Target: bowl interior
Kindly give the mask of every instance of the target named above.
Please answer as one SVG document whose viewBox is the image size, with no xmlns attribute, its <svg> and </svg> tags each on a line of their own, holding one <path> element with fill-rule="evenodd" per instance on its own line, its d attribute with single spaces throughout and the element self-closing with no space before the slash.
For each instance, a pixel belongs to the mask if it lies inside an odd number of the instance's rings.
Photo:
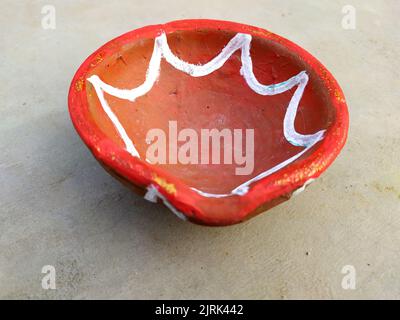
<svg viewBox="0 0 400 320">
<path fill-rule="evenodd" d="M 241 63 L 241 51 L 237 50 L 221 68 L 206 76 L 194 77 L 176 69 L 163 59 L 161 65 L 159 78 L 150 91 L 133 102 L 110 95 L 106 93 L 105 98 L 127 133 L 142 159 L 146 159 L 146 154 L 151 143 L 147 138 L 149 131 L 156 128 L 166 133 L 166 151 L 172 142 L 169 138 L 175 123 L 178 131 L 188 128 L 194 129 L 200 138 L 202 129 L 242 129 L 242 144 L 246 146 L 244 129 L 254 129 L 254 157 L 253 170 L 245 175 L 236 175 L 236 169 L 245 165 L 216 163 L 202 164 L 171 164 L 167 156 L 167 164 L 154 164 L 183 181 L 189 186 L 209 193 L 226 193 L 248 180 L 288 159 L 305 148 L 294 146 L 285 139 L 283 132 L 283 121 L 289 102 L 292 97 L 296 87 L 283 93 L 270 96 L 259 95 L 250 88 L 240 73 Z M 259 82 L 263 84 L 282 83 L 305 69 L 310 78 L 300 102 L 295 119 L 295 130 L 302 134 L 311 134 L 329 127 L 335 115 L 326 90 L 312 69 L 297 56 L 278 43 L 253 36 L 250 51 L 253 62 L 253 72 Z M 97 75 L 106 83 L 121 89 L 130 89 L 140 86 L 144 81 L 154 45 L 154 39 L 141 39 L 119 48 L 115 54 L 106 58 L 92 70 L 90 75 Z M 234 37 L 235 33 L 216 30 L 201 29 L 189 31 L 177 31 L 167 35 L 168 43 L 173 54 L 185 61 L 195 64 L 204 64 L 217 56 L 228 42 Z M 87 95 L 91 117 L 100 129 L 117 144 L 124 148 L 124 143 L 110 119 L 104 111 L 92 85 L 87 81 Z M 220 155 L 223 160 L 224 144 L 221 143 Z M 178 150 L 185 142 L 178 140 L 177 146 Z M 202 144 L 199 137 L 199 149 Z"/>
</svg>

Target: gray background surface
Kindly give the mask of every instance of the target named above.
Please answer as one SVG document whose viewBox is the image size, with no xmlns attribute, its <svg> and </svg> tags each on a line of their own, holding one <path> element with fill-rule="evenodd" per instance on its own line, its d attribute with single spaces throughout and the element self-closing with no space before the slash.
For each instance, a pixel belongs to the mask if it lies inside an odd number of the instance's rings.
<svg viewBox="0 0 400 320">
<path fill-rule="evenodd" d="M 400 298 L 400 179 L 399 160 L 400 132 L 399 28 L 400 1 L 341 1 L 116 1 L 21 1 L 2 0 L 2 12 L 0 16 L 0 156 L 0 298 L 316 298 Z M 211 18 L 231 20 L 263 27 L 282 35 L 302 46 L 324 63 L 341 84 L 348 102 L 351 120 L 348 144 L 336 162 L 301 195 L 243 224 L 225 228 L 202 227 L 181 221 L 163 207 L 149 203 L 124 188 L 100 167 L 75 133 L 67 111 L 67 92 L 73 74 L 86 57 L 105 42 L 134 28 L 183 18 Z M 357 26 L 355 30 L 344 30 L 341 25 L 342 6 L 352 4 L 357 10 Z M 43 265 L 55 265 L 57 290 L 42 290 L 41 285 Z M 54 4 L 57 26 L 55 30 L 43 30 L 41 9 L 44 4 Z M 357 271 L 356 290 L 343 290 L 341 268 L 352 264 Z"/>
</svg>

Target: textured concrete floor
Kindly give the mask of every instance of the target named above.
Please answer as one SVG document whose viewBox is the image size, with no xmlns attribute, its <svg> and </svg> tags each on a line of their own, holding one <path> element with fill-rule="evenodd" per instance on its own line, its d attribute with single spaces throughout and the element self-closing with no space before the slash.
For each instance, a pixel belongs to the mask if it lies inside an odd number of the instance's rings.
<svg viewBox="0 0 400 320">
<path fill-rule="evenodd" d="M 0 125 L 0 298 L 321 298 L 400 298 L 400 87 L 399 72 L 400 36 L 398 32 L 399 1 L 360 0 L 334 1 L 167 1 L 118 1 L 116 6 L 113 1 L 20 1 L 2 0 L 2 12 L 0 16 Z M 323 176 L 298 197 L 243 224 L 225 228 L 200 227 L 179 220 L 165 208 L 147 202 L 130 192 L 103 171 L 77 136 L 70 121 L 66 104 L 68 87 L 74 73 L 84 58 L 106 41 L 129 30 L 145 25 L 190 17 L 226 19 L 261 26 L 299 43 L 324 63 L 337 79 L 345 92 L 350 110 L 351 124 L 348 142 L 342 154 Z M 43 30 L 41 26 L 41 7 L 50 3 L 56 7 L 56 30 Z M 354 5 L 357 16 L 356 30 L 344 30 L 341 25 L 342 7 L 347 4 Z M 42 269 L 43 265 L 55 265 L 57 290 L 41 289 Z M 344 290 L 341 285 L 344 265 L 353 265 L 356 271 L 356 290 Z"/>
</svg>

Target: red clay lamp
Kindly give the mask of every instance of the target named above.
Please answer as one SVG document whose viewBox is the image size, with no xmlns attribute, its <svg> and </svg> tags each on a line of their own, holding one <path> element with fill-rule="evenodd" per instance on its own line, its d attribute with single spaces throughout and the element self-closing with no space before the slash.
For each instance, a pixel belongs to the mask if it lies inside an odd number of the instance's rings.
<svg viewBox="0 0 400 320">
<path fill-rule="evenodd" d="M 320 175 L 335 159 L 344 145 L 348 129 L 348 111 L 342 91 L 333 77 L 323 65 L 303 49 L 284 38 L 262 29 L 232 22 L 208 20 L 183 20 L 134 30 L 109 42 L 95 52 L 81 65 L 72 81 L 69 94 L 69 109 L 72 121 L 79 135 L 105 169 L 150 201 L 163 203 L 182 219 L 205 225 L 229 225 L 243 221 L 288 199 Z"/>
</svg>

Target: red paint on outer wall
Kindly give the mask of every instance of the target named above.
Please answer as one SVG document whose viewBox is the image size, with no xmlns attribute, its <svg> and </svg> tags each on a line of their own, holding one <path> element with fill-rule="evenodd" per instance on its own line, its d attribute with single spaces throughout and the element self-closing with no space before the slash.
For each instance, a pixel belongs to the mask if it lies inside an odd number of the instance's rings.
<svg viewBox="0 0 400 320">
<path fill-rule="evenodd" d="M 342 91 L 333 77 L 325 67 L 306 51 L 284 38 L 259 28 L 231 22 L 210 20 L 185 20 L 172 22 L 162 25 L 149 26 L 129 32 L 109 42 L 92 54 L 79 68 L 72 81 L 69 93 L 69 108 L 72 121 L 78 133 L 94 155 L 104 166 L 126 182 L 144 189 L 151 184 L 156 185 L 160 193 L 178 210 L 184 214 L 192 222 L 209 225 L 227 225 L 240 222 L 289 198 L 294 191 L 302 186 L 310 179 L 317 178 L 335 159 L 344 145 L 348 129 L 348 111 Z M 118 143 L 110 137 L 110 133 L 99 127 L 90 109 L 88 94 L 91 84 L 86 80 L 103 61 L 117 54 L 125 47 L 138 40 L 156 38 L 162 31 L 171 36 L 177 32 L 187 32 L 207 29 L 211 33 L 225 32 L 234 34 L 245 33 L 261 41 L 267 40 L 271 44 L 275 44 L 297 58 L 299 64 L 303 64 L 308 73 L 312 73 L 315 80 L 314 84 L 310 83 L 306 89 L 304 97 L 312 107 L 318 106 L 318 100 L 312 100 L 312 94 L 319 95 L 320 91 L 326 96 L 326 107 L 331 115 L 327 121 L 325 137 L 301 157 L 282 169 L 250 185 L 250 190 L 242 196 L 235 195 L 224 198 L 207 198 L 192 190 L 183 180 L 161 166 L 155 166 L 131 155 Z M 324 121 L 320 122 L 315 120 L 315 126 L 323 125 Z M 278 73 L 272 65 L 271 74 Z M 258 76 L 256 68 L 254 73 Z"/>
</svg>

